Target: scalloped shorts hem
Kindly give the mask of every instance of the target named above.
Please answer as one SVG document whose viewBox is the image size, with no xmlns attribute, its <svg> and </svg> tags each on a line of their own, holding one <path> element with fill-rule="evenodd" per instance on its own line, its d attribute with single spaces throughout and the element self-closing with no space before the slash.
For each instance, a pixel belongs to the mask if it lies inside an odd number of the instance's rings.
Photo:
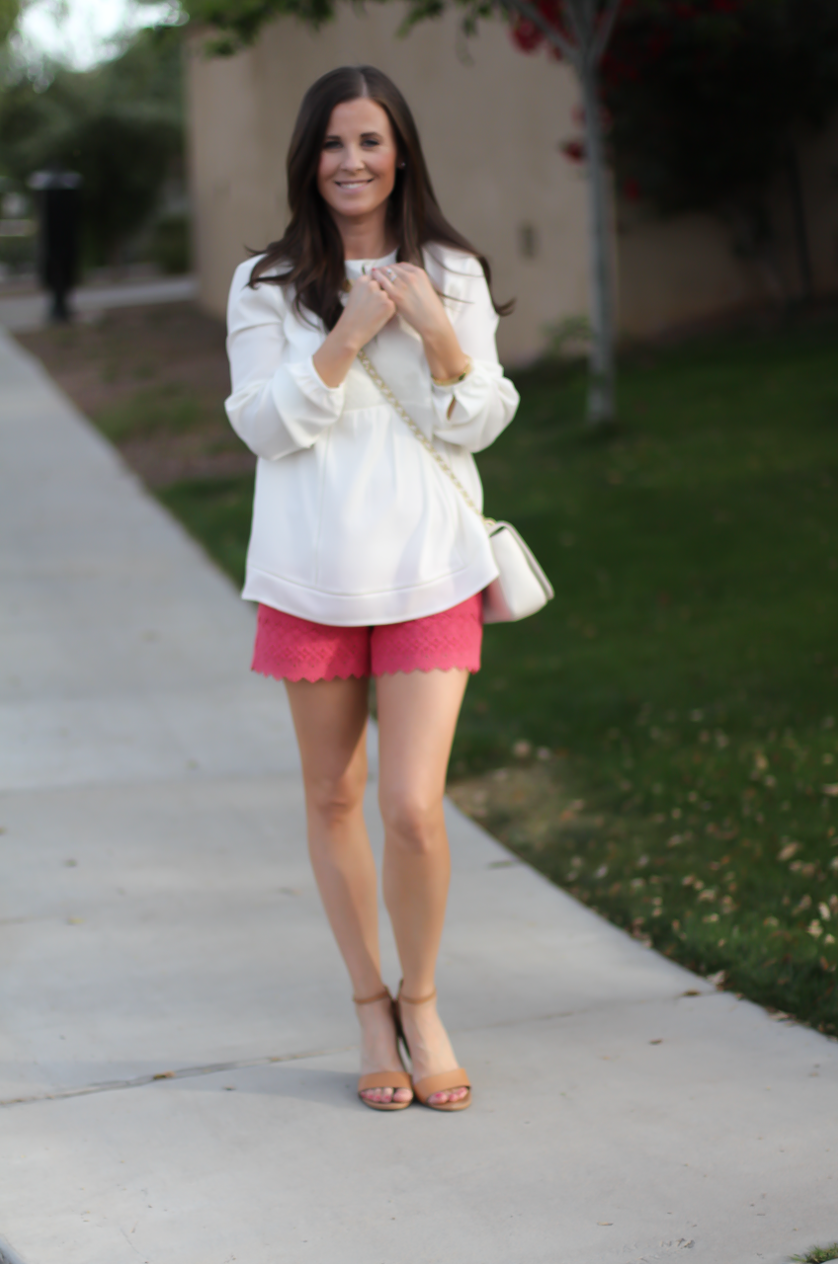
<svg viewBox="0 0 838 1264">
<path fill-rule="evenodd" d="M 451 609 L 419 619 L 367 627 L 339 627 L 309 621 L 262 604 L 258 606 L 257 629 L 251 669 L 261 675 L 294 682 L 357 678 L 424 671 L 461 669 L 473 673 L 479 671 L 482 639 L 482 598 L 479 592 Z"/>
</svg>

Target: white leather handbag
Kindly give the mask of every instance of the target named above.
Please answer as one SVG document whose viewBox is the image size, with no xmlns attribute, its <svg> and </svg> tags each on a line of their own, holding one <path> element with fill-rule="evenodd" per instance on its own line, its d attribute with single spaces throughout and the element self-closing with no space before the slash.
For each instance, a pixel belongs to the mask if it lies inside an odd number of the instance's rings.
<svg viewBox="0 0 838 1264">
<path fill-rule="evenodd" d="M 379 374 L 363 349 L 357 358 L 381 393 L 458 490 L 467 504 L 480 518 L 489 536 L 490 545 L 499 574 L 483 592 L 483 623 L 516 621 L 538 612 L 554 595 L 554 591 L 543 570 L 520 535 L 509 522 L 492 520 L 483 515 L 449 465 L 420 428 L 412 419 Z"/>
</svg>

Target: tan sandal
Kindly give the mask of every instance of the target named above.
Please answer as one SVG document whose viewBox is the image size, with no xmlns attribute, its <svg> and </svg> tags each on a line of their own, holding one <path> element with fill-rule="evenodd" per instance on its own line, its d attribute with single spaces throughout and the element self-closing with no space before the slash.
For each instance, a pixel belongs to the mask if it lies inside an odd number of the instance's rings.
<svg viewBox="0 0 838 1264">
<path fill-rule="evenodd" d="M 411 1085 L 416 1098 L 422 1104 L 433 1110 L 449 1112 L 463 1110 L 471 1105 L 471 1084 L 466 1071 L 462 1067 L 455 1070 L 425 1077 L 419 1080 L 411 1079 Z M 397 1033 L 410 1055 L 409 1045 L 405 1037 L 400 1008 L 401 1004 L 421 1005 L 434 999 L 437 994 L 436 989 L 426 996 L 419 998 L 410 998 L 402 994 L 402 983 L 400 983 L 398 994 L 393 1004 Z M 454 1102 L 432 1103 L 428 1099 L 436 1093 L 457 1088 L 468 1088 L 466 1096 Z"/>
<path fill-rule="evenodd" d="M 358 1095 L 363 1104 L 371 1109 L 382 1111 L 395 1111 L 407 1108 L 412 1103 L 412 1098 L 404 1102 L 373 1102 L 362 1096 L 363 1091 L 377 1088 L 412 1089 L 411 1077 L 404 1069 L 402 1071 L 381 1071 L 360 1076 L 357 1087 Z M 388 998 L 393 1009 L 394 1021 L 396 1021 L 394 1003 L 388 989 L 384 988 L 381 992 L 373 996 L 365 998 L 352 997 L 356 1005 L 366 1005 Z M 399 1026 L 397 1021 L 397 1034 Z"/>
</svg>

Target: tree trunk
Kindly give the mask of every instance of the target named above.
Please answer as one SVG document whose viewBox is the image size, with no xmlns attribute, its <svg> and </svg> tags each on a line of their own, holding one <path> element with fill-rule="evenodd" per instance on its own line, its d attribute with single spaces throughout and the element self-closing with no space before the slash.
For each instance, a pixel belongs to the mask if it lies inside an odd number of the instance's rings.
<svg viewBox="0 0 838 1264">
<path fill-rule="evenodd" d="M 614 382 L 614 286 L 609 207 L 597 70 L 590 57 L 583 57 L 578 67 L 584 109 L 588 176 L 590 311 L 591 329 L 590 376 L 587 412 L 588 422 L 594 425 L 610 425 L 616 420 Z"/>
<path fill-rule="evenodd" d="M 787 166 L 795 246 L 800 280 L 801 296 L 804 302 L 810 302 L 813 296 L 814 287 L 808 229 L 798 152 L 794 141 L 789 141 L 787 156 Z"/>
</svg>

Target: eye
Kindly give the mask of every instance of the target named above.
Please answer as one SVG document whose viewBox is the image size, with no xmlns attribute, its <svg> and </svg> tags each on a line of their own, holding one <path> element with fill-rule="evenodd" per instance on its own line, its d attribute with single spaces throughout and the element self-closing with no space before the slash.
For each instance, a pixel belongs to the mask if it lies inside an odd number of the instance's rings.
<svg viewBox="0 0 838 1264">
<path fill-rule="evenodd" d="M 341 146 L 341 142 L 339 138 L 335 137 L 327 137 L 323 146 L 324 149 L 336 149 Z"/>
<path fill-rule="evenodd" d="M 364 145 L 370 147 L 376 147 L 380 145 L 380 140 L 376 138 L 372 137 L 364 137 L 362 143 Z"/>
</svg>

